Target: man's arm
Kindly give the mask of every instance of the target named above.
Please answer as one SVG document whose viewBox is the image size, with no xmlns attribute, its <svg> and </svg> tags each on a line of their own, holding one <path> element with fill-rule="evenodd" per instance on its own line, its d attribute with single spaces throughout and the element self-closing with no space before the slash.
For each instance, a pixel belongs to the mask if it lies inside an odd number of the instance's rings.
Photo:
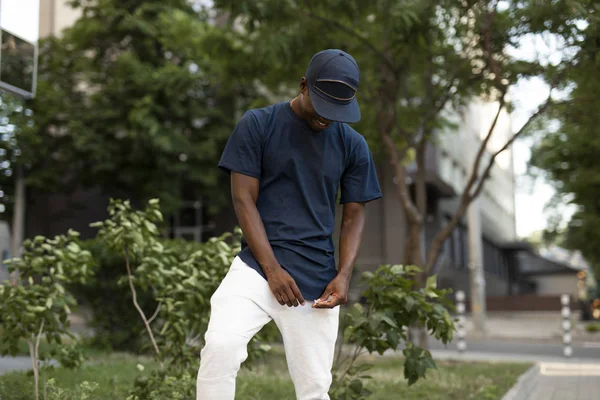
<svg viewBox="0 0 600 400">
<path fill-rule="evenodd" d="M 348 298 L 348 292 L 353 269 L 355 264 L 362 241 L 363 232 L 365 223 L 365 217 L 364 213 L 365 207 L 365 203 L 346 203 L 343 207 L 343 212 L 340 236 L 340 253 L 337 276 L 327 287 L 323 294 L 313 306 L 317 308 L 333 308 L 339 305 L 347 303 Z"/>
<path fill-rule="evenodd" d="M 278 302 L 283 305 L 296 306 L 305 302 L 294 280 L 280 265 L 276 259 L 267 237 L 264 225 L 256 206 L 259 192 L 259 180 L 243 174 L 231 172 L 231 189 L 234 208 L 237 218 L 249 247 L 253 255 L 256 259 L 267 277 L 269 285 Z"/>
</svg>

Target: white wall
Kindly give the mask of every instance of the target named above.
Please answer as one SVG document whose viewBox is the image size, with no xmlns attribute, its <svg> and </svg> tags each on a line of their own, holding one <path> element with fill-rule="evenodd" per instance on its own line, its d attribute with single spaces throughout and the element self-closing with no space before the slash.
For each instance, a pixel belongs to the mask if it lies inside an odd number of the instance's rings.
<svg viewBox="0 0 600 400">
<path fill-rule="evenodd" d="M 569 294 L 578 299 L 578 291 L 577 284 L 578 280 L 575 274 L 572 275 L 560 275 L 538 276 L 533 279 L 537 284 L 537 294 L 542 295 L 556 295 Z"/>
<path fill-rule="evenodd" d="M 80 10 L 74 10 L 67 4 L 67 0 L 40 0 L 40 37 L 44 37 L 52 35 L 59 35 L 62 30 L 72 25 L 80 16 Z"/>
</svg>

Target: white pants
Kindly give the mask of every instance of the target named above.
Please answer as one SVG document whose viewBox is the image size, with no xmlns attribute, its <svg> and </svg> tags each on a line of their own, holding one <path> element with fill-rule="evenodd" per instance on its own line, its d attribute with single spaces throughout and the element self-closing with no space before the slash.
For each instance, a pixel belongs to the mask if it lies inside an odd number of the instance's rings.
<svg viewBox="0 0 600 400">
<path fill-rule="evenodd" d="M 252 337 L 273 318 L 283 337 L 288 369 L 293 382 L 298 400 L 330 400 L 328 393 L 332 380 L 331 372 L 338 329 L 339 307 L 332 309 L 314 309 L 308 300 L 304 306 L 290 307 L 281 305 L 277 302 L 266 281 L 254 270 L 236 256 L 228 273 L 211 299 L 211 313 L 209 325 L 205 337 L 206 343 L 201 353 L 201 361 L 197 379 L 197 400 L 234 400 L 236 377 L 241 364 L 247 357 L 247 345 Z"/>
</svg>

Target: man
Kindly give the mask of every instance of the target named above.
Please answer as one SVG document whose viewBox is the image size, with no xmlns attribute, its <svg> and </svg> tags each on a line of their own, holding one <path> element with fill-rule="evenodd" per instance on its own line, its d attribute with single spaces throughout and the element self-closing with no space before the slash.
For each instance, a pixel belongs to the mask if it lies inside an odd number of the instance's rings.
<svg viewBox="0 0 600 400">
<path fill-rule="evenodd" d="M 365 139 L 345 123 L 359 122 L 360 112 L 356 97 L 359 81 L 359 68 L 351 55 L 339 50 L 325 50 L 314 55 L 300 84 L 300 94 L 290 101 L 247 112 L 238 123 L 224 150 L 219 167 L 231 174 L 231 189 L 235 212 L 244 235 L 242 250 L 232 263 L 230 270 L 211 299 L 211 315 L 197 380 L 197 400 L 232 400 L 235 395 L 235 381 L 240 365 L 247 356 L 247 343 L 272 318 L 282 334 L 289 371 L 299 400 L 327 400 L 332 379 L 331 372 L 338 329 L 339 306 L 347 301 L 350 278 L 362 239 L 365 203 L 380 198 L 381 193 L 372 157 Z M 340 187 L 343 207 L 339 263 L 336 270 L 332 237 L 335 221 L 335 204 Z"/>
</svg>

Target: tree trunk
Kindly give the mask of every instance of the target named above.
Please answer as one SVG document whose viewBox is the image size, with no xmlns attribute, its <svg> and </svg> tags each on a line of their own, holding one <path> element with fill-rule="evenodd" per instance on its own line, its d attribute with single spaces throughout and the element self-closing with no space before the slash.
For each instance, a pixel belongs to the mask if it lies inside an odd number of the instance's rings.
<svg viewBox="0 0 600 400">
<path fill-rule="evenodd" d="M 27 341 L 30 353 L 32 364 L 33 373 L 34 379 L 34 399 L 39 400 L 39 381 L 38 362 L 37 355 L 35 349 L 35 345 L 33 339 Z"/>
</svg>

